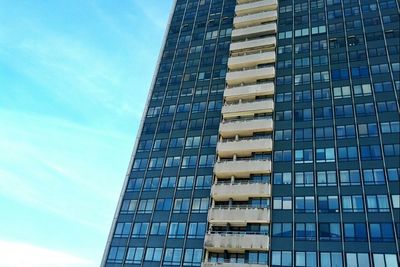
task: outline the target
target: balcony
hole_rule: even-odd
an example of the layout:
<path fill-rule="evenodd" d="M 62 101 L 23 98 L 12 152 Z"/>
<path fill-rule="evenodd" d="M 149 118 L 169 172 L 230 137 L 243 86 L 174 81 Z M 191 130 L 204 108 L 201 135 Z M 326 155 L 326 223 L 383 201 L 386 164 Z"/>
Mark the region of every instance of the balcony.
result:
<path fill-rule="evenodd" d="M 228 68 L 231 69 L 240 69 L 242 68 L 255 66 L 261 64 L 263 64 L 274 63 L 276 59 L 275 52 L 276 51 L 263 52 L 262 51 L 251 54 L 244 55 L 231 57 L 228 60 Z"/>
<path fill-rule="evenodd" d="M 270 185 L 266 183 L 239 183 L 235 184 L 227 183 L 217 183 L 212 186 L 211 191 L 211 195 L 215 201 L 226 201 L 230 199 L 241 201 L 247 201 L 249 198 L 268 197 L 270 196 Z"/>
<path fill-rule="evenodd" d="M 258 68 L 248 69 L 238 71 L 228 72 L 226 75 L 226 81 L 228 85 L 228 86 L 239 85 L 243 83 L 255 83 L 259 80 L 268 79 L 273 79 L 275 76 L 275 68 L 272 66 L 268 66 L 266 67 L 262 67 Z"/>
<path fill-rule="evenodd" d="M 266 174 L 271 173 L 271 160 L 226 160 L 224 161 L 216 162 L 214 166 L 214 173 L 217 177 L 222 178 L 228 178 L 234 176 L 241 177 L 245 178 L 250 177 L 251 174 Z M 224 190 L 228 190 L 233 187 L 227 188 L 215 189 L 217 193 L 223 194 Z M 240 190 L 245 190 L 247 195 L 247 191 L 246 187 Z M 227 195 L 232 193 L 226 192 Z"/>
<path fill-rule="evenodd" d="M 226 208 L 211 208 L 208 213 L 208 222 L 214 225 L 219 226 L 227 225 L 228 223 L 234 226 L 244 226 L 250 223 L 270 223 L 270 210 L 267 208 L 237 207 L 228 208 L 228 207 Z"/>
<path fill-rule="evenodd" d="M 245 120 L 243 119 L 221 122 L 219 128 L 219 132 L 222 137 L 225 138 L 235 137 L 236 135 L 243 136 L 251 136 L 258 132 L 271 132 L 273 129 L 273 121 L 271 117 L 267 117 L 263 118 L 257 118 Z"/>
<path fill-rule="evenodd" d="M 258 96 L 264 96 L 273 95 L 275 87 L 273 82 L 268 82 L 266 83 L 256 84 L 243 86 L 239 86 L 230 88 L 226 88 L 224 91 L 224 99 L 227 101 L 233 101 L 241 99 L 245 100 L 250 99 L 254 99 Z"/>
<path fill-rule="evenodd" d="M 274 49 L 276 45 L 276 37 L 265 37 L 263 38 L 259 38 L 250 40 L 235 42 L 230 44 L 230 52 L 243 50 L 247 49 L 264 48 L 269 48 Z"/>
<path fill-rule="evenodd" d="M 277 20 L 277 12 L 275 11 L 268 11 L 264 12 L 253 14 L 242 16 L 235 17 L 233 23 L 235 29 L 252 26 L 263 24 Z"/>
<path fill-rule="evenodd" d="M 237 263 L 223 263 L 207 262 L 203 262 L 201 266 L 204 267 L 266 267 L 266 265 L 264 264 L 255 264 Z"/>
<path fill-rule="evenodd" d="M 267 11 L 276 10 L 277 8 L 277 0 L 264 0 L 260 1 L 251 2 L 245 1 L 238 1 L 238 3 L 236 6 L 235 10 L 235 14 L 238 16 L 242 16 L 244 15 L 257 13 Z"/>
<path fill-rule="evenodd" d="M 233 104 L 227 104 L 223 106 L 221 112 L 223 116 L 223 118 L 232 118 L 240 116 L 252 116 L 256 114 L 263 113 L 272 113 L 274 108 L 274 103 L 272 99 L 260 99 L 258 100 L 245 102 L 241 102 Z"/>
<path fill-rule="evenodd" d="M 249 38 L 252 38 L 265 35 L 268 34 L 275 34 L 277 30 L 277 28 L 276 23 L 267 23 L 269 24 L 265 24 L 254 26 L 243 28 L 237 29 L 233 29 L 231 37 L 233 41 L 238 40 Z"/>
<path fill-rule="evenodd" d="M 236 3 L 239 4 L 251 3 L 256 2 L 261 0 L 236 0 Z"/>
<path fill-rule="evenodd" d="M 210 233 L 205 235 L 205 240 L 204 245 L 207 250 L 211 252 L 222 252 L 227 249 L 230 252 L 243 252 L 246 250 L 255 251 L 253 250 L 262 251 L 267 251 L 269 248 L 269 237 L 266 235 L 257 234 L 221 233 Z"/>
<path fill-rule="evenodd" d="M 264 137 L 260 138 L 254 137 L 244 139 L 240 139 L 236 141 L 228 141 L 218 142 L 217 147 L 217 152 L 218 156 L 226 158 L 231 157 L 235 154 L 240 157 L 251 156 L 252 153 L 257 152 L 268 152 L 272 151 L 272 139 Z"/>

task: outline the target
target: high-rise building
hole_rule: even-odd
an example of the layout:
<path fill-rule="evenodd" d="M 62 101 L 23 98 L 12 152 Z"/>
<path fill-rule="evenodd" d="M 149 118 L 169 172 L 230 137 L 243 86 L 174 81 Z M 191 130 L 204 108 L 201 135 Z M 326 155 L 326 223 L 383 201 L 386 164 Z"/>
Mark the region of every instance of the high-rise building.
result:
<path fill-rule="evenodd" d="M 399 267 L 400 223 L 400 123 L 399 117 L 400 65 L 399 2 L 392 0 L 176 0 L 170 18 L 163 46 L 125 182 L 103 258 L 102 266 L 146 266 L 259 267 L 267 266 L 374 267 Z"/>

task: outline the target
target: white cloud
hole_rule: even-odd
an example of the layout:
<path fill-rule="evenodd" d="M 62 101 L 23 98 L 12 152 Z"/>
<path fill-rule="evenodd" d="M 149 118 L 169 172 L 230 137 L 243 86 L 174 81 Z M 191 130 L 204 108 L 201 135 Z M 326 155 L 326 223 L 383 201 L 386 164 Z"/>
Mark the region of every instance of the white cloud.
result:
<path fill-rule="evenodd" d="M 64 252 L 41 247 L 31 244 L 0 240 L 0 267 L 47 267 L 45 266 L 54 267 L 76 267 L 95 266 L 92 262 L 86 259 Z"/>
<path fill-rule="evenodd" d="M 87 39 L 81 37 L 78 33 L 74 34 L 62 31 L 53 30 L 37 21 L 22 21 L 19 28 L 29 30 L 22 33 L 18 31 L 5 41 L 0 40 L 0 66 L 5 63 L 7 67 L 18 73 L 22 80 L 31 81 L 34 86 L 24 86 L 17 88 L 14 83 L 9 82 L 9 78 L 0 74 L 0 81 L 3 85 L 6 93 L 11 93 L 16 102 L 9 102 L 11 106 L 21 101 L 40 110 L 44 109 L 38 105 L 43 101 L 38 96 L 46 96 L 48 101 L 43 105 L 52 107 L 58 113 L 60 109 L 70 112 L 68 116 L 75 116 L 92 123 L 96 123 L 93 113 L 106 118 L 111 127 L 121 128 L 114 116 L 123 119 L 135 117 L 139 120 L 144 104 L 136 99 L 135 94 L 144 98 L 151 78 L 150 66 L 156 59 L 155 55 L 150 54 L 151 50 L 135 37 L 133 32 L 124 32 L 121 28 L 117 39 L 120 43 L 129 45 L 121 45 L 119 50 L 109 49 L 116 42 L 111 36 L 109 41 L 105 40 L 101 46 L 91 34 Z M 8 32 L 0 27 L 0 36 L 7 36 Z M 0 102 L 6 101 L 0 98 Z M 148 73 L 142 71 L 146 69 Z"/>
<path fill-rule="evenodd" d="M 85 44 L 76 41 L 69 37 L 60 35 L 55 33 L 47 33 L 45 38 L 39 39 L 28 39 L 23 41 L 20 45 L 16 47 L 19 54 L 25 61 L 14 61 L 15 67 L 25 76 L 35 81 L 44 88 L 50 87 L 48 92 L 56 96 L 56 98 L 68 103 L 72 106 L 84 96 L 84 100 L 94 105 L 102 106 L 112 110 L 123 111 L 118 110 L 120 104 L 116 92 L 124 93 L 124 79 L 128 74 L 116 66 L 117 62 L 111 62 L 103 52 L 94 48 L 87 47 Z M 14 47 L 5 57 L 10 58 L 14 54 L 16 49 Z M 115 90 L 109 90 L 109 88 L 115 88 Z M 26 62 L 33 62 L 29 64 Z"/>
<path fill-rule="evenodd" d="M 9 152 L 0 154 L 0 194 L 24 202 L 28 205 L 44 208 L 63 214 L 68 214 L 70 218 L 80 219 L 97 225 L 97 219 L 90 219 L 95 214 L 102 217 L 102 209 L 90 209 L 97 204 L 110 201 L 114 207 L 116 193 L 125 173 L 133 139 L 120 133 L 100 129 L 90 128 L 63 120 L 34 114 L 27 114 L 20 112 L 10 112 L 0 109 L 0 124 L 4 126 L 0 136 L 0 150 Z M 93 210 L 91 215 L 79 211 L 84 210 Z M 91 223 L 84 223 L 93 227 Z M 24 125 L 23 130 L 19 125 Z"/>

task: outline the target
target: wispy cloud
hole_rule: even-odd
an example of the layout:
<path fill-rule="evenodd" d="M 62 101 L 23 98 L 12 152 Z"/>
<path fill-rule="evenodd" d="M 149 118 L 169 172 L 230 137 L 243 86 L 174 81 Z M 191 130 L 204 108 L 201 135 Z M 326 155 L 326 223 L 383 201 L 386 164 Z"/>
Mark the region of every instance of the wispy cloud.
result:
<path fill-rule="evenodd" d="M 94 266 L 94 264 L 89 260 L 75 256 L 67 252 L 59 251 L 47 248 L 36 246 L 32 244 L 0 240 L 0 267 L 70 267 L 83 267 Z"/>
<path fill-rule="evenodd" d="M 137 101 L 136 95 L 145 95 L 151 80 L 151 71 L 144 74 L 143 70 L 155 60 L 157 55 L 152 54 L 150 49 L 140 38 L 136 39 L 135 32 L 123 32 L 121 25 L 114 23 L 115 18 L 99 12 L 98 17 L 109 26 L 108 32 L 120 33 L 116 35 L 102 36 L 108 40 L 98 44 L 103 40 L 79 38 L 78 33 L 72 34 L 68 32 L 56 31 L 44 25 L 39 21 L 21 20 L 19 28 L 26 29 L 18 37 L 6 27 L 0 27 L 0 36 L 5 36 L 14 41 L 0 41 L 0 66 L 4 64 L 26 80 L 32 81 L 42 91 L 32 88 L 24 88 L 18 91 L 14 88 L 9 88 L 10 84 L 0 79 L 6 91 L 11 91 L 15 97 L 23 98 L 30 95 L 33 106 L 40 102 L 37 95 L 47 94 L 49 100 L 47 105 L 60 106 L 70 110 L 75 117 L 80 117 L 84 121 L 92 120 L 90 107 L 96 109 L 98 114 L 110 118 L 107 122 L 116 122 L 110 117 L 113 113 L 124 118 L 133 117 L 140 118 L 143 107 L 142 101 Z M 116 50 L 110 49 L 114 42 L 120 42 L 124 50 Z"/>
<path fill-rule="evenodd" d="M 67 103 L 72 107 L 74 106 L 78 107 L 81 105 L 76 105 L 76 101 L 87 101 L 87 105 L 95 105 L 120 112 L 127 112 L 120 109 L 121 104 L 116 99 L 116 94 L 120 94 L 128 96 L 126 80 L 129 80 L 127 71 L 116 66 L 116 62 L 112 61 L 100 51 L 89 47 L 66 36 L 59 36 L 55 34 L 48 33 L 44 39 L 32 39 L 24 40 L 18 45 L 7 51 L 4 49 L 1 56 L 9 59 L 14 68 L 24 76 L 34 81 L 44 88 L 49 88 L 48 92 L 54 95 L 55 98 Z M 20 60 L 11 60 L 15 55 L 16 51 Z M 129 113 L 136 113 L 132 108 Z M 114 87 L 114 91 L 109 89 Z"/>
<path fill-rule="evenodd" d="M 0 122 L 4 127 L 0 135 L 0 150 L 9 152 L 0 154 L 0 197 L 4 196 L 38 209 L 45 210 L 69 220 L 79 223 L 94 230 L 104 231 L 98 218 L 106 219 L 108 215 L 114 206 L 115 196 L 119 189 L 129 157 L 130 146 L 125 146 L 134 140 L 118 133 L 88 128 L 55 118 L 36 115 L 28 115 L 21 113 L 2 111 L 0 108 Z M 123 152 L 126 159 L 121 162 L 115 162 L 114 154 Z M 100 166 L 87 163 L 108 162 Z M 116 173 L 114 169 L 117 165 L 123 171 Z M 109 186 L 114 178 L 119 182 Z M 102 202 L 102 208 L 92 208 Z M 2 120 L 5 116 L 9 121 Z M 23 130 L 18 126 L 24 125 Z"/>

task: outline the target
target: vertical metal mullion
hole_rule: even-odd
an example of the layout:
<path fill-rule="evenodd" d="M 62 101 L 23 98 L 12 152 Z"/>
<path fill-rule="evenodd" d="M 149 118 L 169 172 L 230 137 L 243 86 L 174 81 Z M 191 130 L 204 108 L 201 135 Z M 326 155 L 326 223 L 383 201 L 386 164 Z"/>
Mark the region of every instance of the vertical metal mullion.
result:
<path fill-rule="evenodd" d="M 296 257 L 295 242 L 295 171 L 295 167 L 294 163 L 295 157 L 295 141 L 293 137 L 292 141 L 291 154 L 291 165 L 292 187 L 292 193 L 291 197 L 292 205 L 292 265 L 295 266 Z M 291 102 L 292 110 L 291 127 L 295 133 L 294 115 L 295 107 L 295 87 L 294 83 L 295 77 L 295 23 L 295 15 L 296 13 L 295 8 L 296 4 L 296 0 L 293 0 L 292 9 L 292 67 L 292 71 L 291 75 L 292 81 L 291 89 L 292 95 Z"/>

